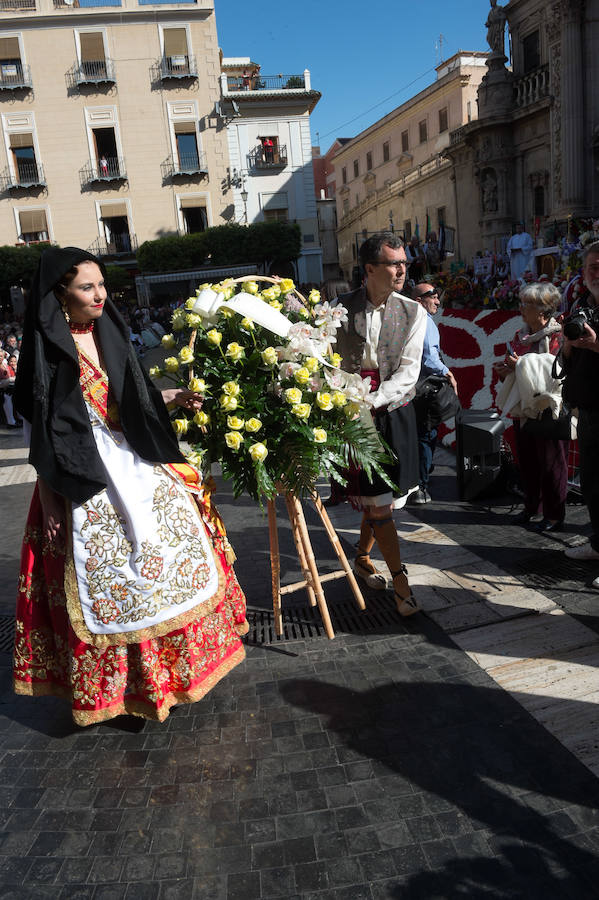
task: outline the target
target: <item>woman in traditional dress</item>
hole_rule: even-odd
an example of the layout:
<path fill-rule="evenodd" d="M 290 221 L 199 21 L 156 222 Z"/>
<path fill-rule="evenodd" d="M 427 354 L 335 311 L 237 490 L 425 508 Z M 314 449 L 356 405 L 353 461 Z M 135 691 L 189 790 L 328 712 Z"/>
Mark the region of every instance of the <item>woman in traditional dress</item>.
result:
<path fill-rule="evenodd" d="M 24 536 L 17 603 L 14 667 L 14 690 L 25 695 L 53 694 L 70 699 L 74 722 L 83 726 L 128 713 L 163 721 L 174 704 L 197 701 L 245 657 L 240 636 L 247 631 L 244 597 L 231 566 L 234 557 L 218 517 L 205 498 L 199 474 L 183 459 L 169 421 L 166 404 L 199 409 L 200 396 L 181 388 L 158 392 L 144 373 L 128 340 L 128 329 L 105 291 L 103 267 L 95 257 L 77 248 L 49 249 L 42 256 L 27 310 L 23 342 L 14 395 L 15 407 L 31 427 L 30 460 L 38 475 Z"/>

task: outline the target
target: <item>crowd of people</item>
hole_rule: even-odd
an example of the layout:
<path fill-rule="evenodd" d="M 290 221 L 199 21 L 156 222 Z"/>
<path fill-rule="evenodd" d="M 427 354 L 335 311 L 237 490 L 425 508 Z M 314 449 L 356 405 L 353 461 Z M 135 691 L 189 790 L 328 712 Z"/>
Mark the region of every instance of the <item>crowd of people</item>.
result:
<path fill-rule="evenodd" d="M 18 363 L 22 338 L 22 333 L 18 322 L 10 322 L 0 326 L 0 396 L 1 400 L 0 409 L 0 423 L 4 424 L 8 429 L 17 429 L 23 426 L 19 417 L 14 412 L 12 398 Z"/>

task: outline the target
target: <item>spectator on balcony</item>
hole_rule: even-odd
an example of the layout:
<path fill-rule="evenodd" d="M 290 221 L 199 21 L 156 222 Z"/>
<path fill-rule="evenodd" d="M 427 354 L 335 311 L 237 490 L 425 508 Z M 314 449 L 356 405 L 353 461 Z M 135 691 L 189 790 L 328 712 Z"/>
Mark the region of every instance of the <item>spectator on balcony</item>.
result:
<path fill-rule="evenodd" d="M 265 162 L 268 164 L 272 164 L 274 161 L 274 149 L 275 151 L 274 143 L 271 137 L 264 137 L 262 140 L 263 149 Z"/>
<path fill-rule="evenodd" d="M 242 90 L 247 91 L 250 89 L 251 79 L 252 76 L 247 68 L 245 68 L 242 74 L 241 84 Z"/>
<path fill-rule="evenodd" d="M 107 176 L 109 172 L 108 162 L 104 154 L 102 154 L 99 160 L 100 175 Z"/>

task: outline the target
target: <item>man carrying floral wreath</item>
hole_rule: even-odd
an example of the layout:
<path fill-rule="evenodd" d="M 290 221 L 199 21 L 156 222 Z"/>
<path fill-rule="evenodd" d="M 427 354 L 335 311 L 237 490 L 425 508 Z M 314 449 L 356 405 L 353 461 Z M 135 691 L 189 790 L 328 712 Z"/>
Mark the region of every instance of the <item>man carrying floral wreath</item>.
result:
<path fill-rule="evenodd" d="M 406 568 L 402 563 L 398 536 L 392 515 L 393 509 L 402 507 L 411 493 L 418 489 L 419 475 L 417 428 L 412 402 L 420 370 L 427 315 L 421 304 L 401 296 L 406 276 L 407 259 L 403 241 L 392 232 L 380 232 L 367 239 L 360 248 L 359 258 L 366 277 L 363 286 L 337 299 L 348 310 L 348 320 L 337 332 L 337 349 L 343 359 L 343 369 L 370 379 L 370 391 L 367 400 L 371 405 L 376 428 L 393 451 L 395 458 L 386 473 L 399 490 L 394 493 L 378 474 L 368 479 L 363 470 L 356 473 L 348 488 L 353 504 L 363 510 L 358 550 L 353 570 L 371 588 L 384 590 L 387 585 L 385 578 L 371 562 L 370 553 L 376 540 L 392 576 L 398 611 L 404 616 L 413 615 L 419 608 L 409 588 Z"/>

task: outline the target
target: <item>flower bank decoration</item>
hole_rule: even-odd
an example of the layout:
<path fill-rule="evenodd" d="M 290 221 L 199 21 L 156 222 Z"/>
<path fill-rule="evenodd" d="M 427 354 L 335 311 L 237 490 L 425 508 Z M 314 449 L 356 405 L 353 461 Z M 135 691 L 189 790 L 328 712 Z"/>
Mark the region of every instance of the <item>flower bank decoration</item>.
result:
<path fill-rule="evenodd" d="M 306 300 L 289 279 L 248 276 L 215 284 L 204 284 L 172 315 L 172 332 L 161 341 L 170 354 L 161 366 L 149 370 L 153 378 L 165 376 L 203 396 L 202 410 L 185 415 L 179 410 L 172 423 L 176 433 L 193 448 L 187 459 L 208 475 L 212 462 L 220 462 L 223 476 L 231 481 L 235 497 L 245 492 L 258 501 L 284 491 L 299 496 L 313 495 L 318 476 L 326 475 L 345 485 L 343 471 L 351 464 L 364 468 L 369 475 L 380 470 L 387 457 L 374 426 L 366 400 L 370 387 L 369 380 L 343 372 L 339 355 L 333 351 L 337 330 L 347 318 L 347 310 L 321 301 L 319 291 L 312 291 Z"/>

